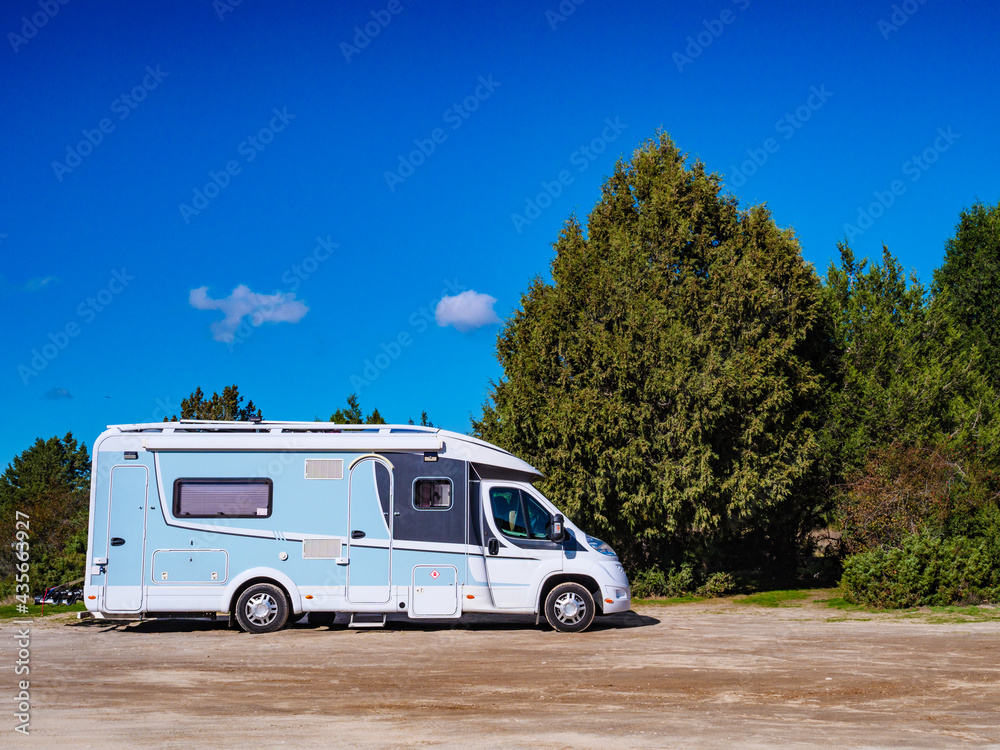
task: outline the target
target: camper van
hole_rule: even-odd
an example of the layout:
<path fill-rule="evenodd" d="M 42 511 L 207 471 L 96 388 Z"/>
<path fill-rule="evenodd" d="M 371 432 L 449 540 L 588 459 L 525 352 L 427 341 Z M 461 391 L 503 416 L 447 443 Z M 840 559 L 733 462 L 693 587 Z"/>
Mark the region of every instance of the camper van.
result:
<path fill-rule="evenodd" d="M 580 530 L 531 484 L 542 476 L 535 468 L 496 446 L 462 434 L 414 425 L 344 425 L 314 422 L 229 422 L 182 420 L 178 422 L 110 426 L 94 443 L 85 603 L 96 617 L 224 616 L 249 633 L 268 633 L 308 614 L 311 623 L 382 627 L 390 614 L 410 618 L 459 618 L 468 613 L 533 614 L 561 632 L 583 632 L 596 616 L 630 610 L 630 586 L 622 566 L 611 547 Z"/>

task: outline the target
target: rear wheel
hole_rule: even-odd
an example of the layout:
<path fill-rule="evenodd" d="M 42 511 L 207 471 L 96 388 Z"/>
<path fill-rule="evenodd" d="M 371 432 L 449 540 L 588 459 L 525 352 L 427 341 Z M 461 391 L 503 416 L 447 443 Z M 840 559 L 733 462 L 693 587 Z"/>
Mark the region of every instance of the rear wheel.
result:
<path fill-rule="evenodd" d="M 247 588 L 238 599 L 236 610 L 236 620 L 244 631 L 252 633 L 267 633 L 277 631 L 287 623 L 290 608 L 287 598 L 281 588 L 272 584 L 258 583 Z"/>
<path fill-rule="evenodd" d="M 583 586 L 576 583 L 562 583 L 553 588 L 546 597 L 545 606 L 545 615 L 548 622 L 555 630 L 563 632 L 580 632 L 586 629 L 593 621 L 595 614 L 595 604 L 592 594 Z"/>

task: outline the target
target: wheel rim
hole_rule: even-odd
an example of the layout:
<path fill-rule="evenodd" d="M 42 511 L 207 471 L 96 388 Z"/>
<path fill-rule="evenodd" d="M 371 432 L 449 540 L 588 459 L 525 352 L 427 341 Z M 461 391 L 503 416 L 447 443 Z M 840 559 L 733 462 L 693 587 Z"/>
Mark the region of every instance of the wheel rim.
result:
<path fill-rule="evenodd" d="M 568 625 L 572 625 L 581 621 L 585 618 L 587 610 L 586 603 L 582 597 L 578 594 L 573 592 L 568 592 L 561 595 L 556 599 L 554 608 L 557 619 L 562 623 Z"/>
<path fill-rule="evenodd" d="M 274 621 L 277 616 L 278 607 L 277 602 L 274 597 L 266 593 L 258 593 L 251 597 L 247 602 L 245 608 L 245 613 L 248 621 L 258 626 L 264 626 L 269 624 Z"/>

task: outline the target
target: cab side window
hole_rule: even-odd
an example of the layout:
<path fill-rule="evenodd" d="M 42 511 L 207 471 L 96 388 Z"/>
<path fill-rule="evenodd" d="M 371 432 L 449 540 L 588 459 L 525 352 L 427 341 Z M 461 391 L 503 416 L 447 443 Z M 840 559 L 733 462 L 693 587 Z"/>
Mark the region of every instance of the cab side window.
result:
<path fill-rule="evenodd" d="M 490 500 L 494 521 L 500 532 L 509 537 L 526 539 L 543 540 L 548 539 L 551 520 L 549 513 L 533 498 L 525 492 L 515 488 L 500 488 L 490 489 Z"/>
<path fill-rule="evenodd" d="M 504 535 L 517 538 L 527 538 L 528 534 L 520 501 L 520 491 L 515 488 L 492 488 L 490 492 L 490 499 L 493 516 L 496 526 Z"/>

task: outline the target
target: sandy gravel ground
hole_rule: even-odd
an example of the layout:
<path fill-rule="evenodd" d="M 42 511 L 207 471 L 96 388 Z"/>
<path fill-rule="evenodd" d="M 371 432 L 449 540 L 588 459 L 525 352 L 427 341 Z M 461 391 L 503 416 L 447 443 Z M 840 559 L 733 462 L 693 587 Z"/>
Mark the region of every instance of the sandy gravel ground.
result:
<path fill-rule="evenodd" d="M 425 623 L 391 622 L 385 630 L 348 630 L 299 624 L 273 635 L 252 636 L 228 630 L 223 623 L 164 621 L 127 624 L 65 619 L 33 623 L 31 634 L 31 737 L 14 734 L 12 710 L 5 709 L 3 747 L 120 748 L 264 747 L 487 748 L 749 748 L 1000 747 L 1000 621 L 960 623 L 841 612 L 816 602 L 770 609 L 723 600 L 666 607 L 638 607 L 636 612 L 598 620 L 590 631 L 579 635 L 559 634 L 524 618 Z M 15 647 L 11 622 L 1 623 L 2 693 L 13 708 Z"/>

